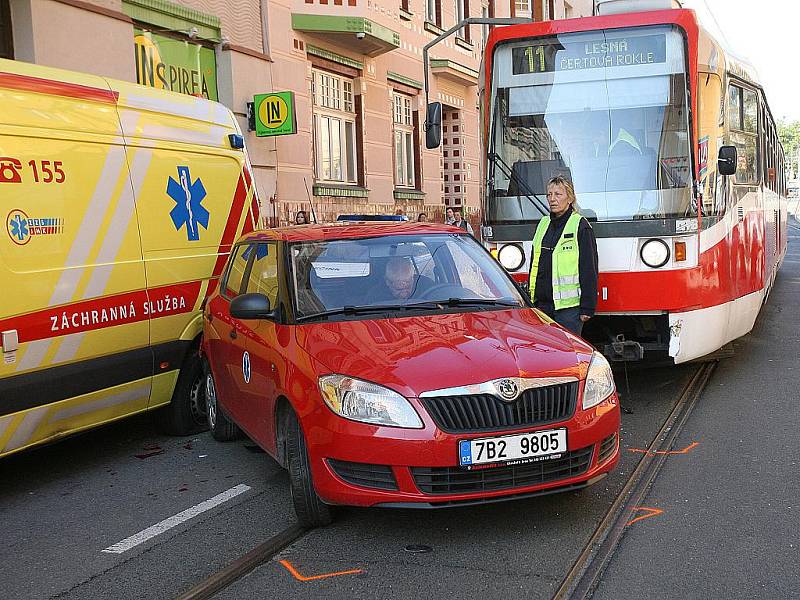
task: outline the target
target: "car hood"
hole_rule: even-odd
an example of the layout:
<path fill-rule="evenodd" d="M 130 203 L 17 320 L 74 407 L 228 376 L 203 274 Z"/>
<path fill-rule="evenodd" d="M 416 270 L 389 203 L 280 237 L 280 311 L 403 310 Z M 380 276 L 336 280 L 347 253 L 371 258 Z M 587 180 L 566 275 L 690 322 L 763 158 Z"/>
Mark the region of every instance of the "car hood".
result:
<path fill-rule="evenodd" d="M 297 341 L 315 363 L 318 374 L 338 373 L 370 381 L 391 388 L 408 397 L 427 391 L 482 382 L 504 377 L 518 377 L 583 376 L 592 351 L 586 343 L 540 317 L 536 311 L 528 309 L 468 312 L 386 319 L 327 322 L 300 326 L 297 330 Z"/>

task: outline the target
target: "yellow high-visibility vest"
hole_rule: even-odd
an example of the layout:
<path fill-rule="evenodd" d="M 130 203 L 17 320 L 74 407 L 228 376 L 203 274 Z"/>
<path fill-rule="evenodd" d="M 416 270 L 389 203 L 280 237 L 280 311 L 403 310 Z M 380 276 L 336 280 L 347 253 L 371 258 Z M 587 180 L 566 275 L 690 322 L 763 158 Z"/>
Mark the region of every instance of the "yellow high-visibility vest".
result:
<path fill-rule="evenodd" d="M 578 227 L 582 218 L 577 212 L 573 212 L 570 216 L 559 239 L 552 252 L 552 278 L 553 298 L 555 309 L 559 310 L 579 306 L 580 300 Z M 529 288 L 531 300 L 535 300 L 535 289 L 543 238 L 549 226 L 551 220 L 549 216 L 544 216 L 537 227 L 533 241 L 533 252 L 531 269 L 529 277 Z"/>

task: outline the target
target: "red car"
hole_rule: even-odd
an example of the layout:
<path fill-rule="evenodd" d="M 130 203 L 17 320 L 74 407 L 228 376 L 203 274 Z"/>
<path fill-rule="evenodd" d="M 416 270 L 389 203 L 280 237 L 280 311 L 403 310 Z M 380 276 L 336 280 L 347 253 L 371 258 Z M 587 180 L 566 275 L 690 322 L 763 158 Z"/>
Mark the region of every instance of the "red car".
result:
<path fill-rule="evenodd" d="M 345 224 L 276 229 L 248 234 L 233 247 L 221 283 L 206 305 L 203 345 L 209 425 L 216 440 L 232 439 L 243 431 L 289 471 L 294 506 L 301 525 L 312 526 L 330 523 L 332 505 L 434 508 L 505 500 L 580 488 L 602 479 L 618 462 L 620 413 L 612 373 L 607 361 L 589 345 L 536 311 L 503 269 L 479 243 L 459 229 L 430 223 Z"/>

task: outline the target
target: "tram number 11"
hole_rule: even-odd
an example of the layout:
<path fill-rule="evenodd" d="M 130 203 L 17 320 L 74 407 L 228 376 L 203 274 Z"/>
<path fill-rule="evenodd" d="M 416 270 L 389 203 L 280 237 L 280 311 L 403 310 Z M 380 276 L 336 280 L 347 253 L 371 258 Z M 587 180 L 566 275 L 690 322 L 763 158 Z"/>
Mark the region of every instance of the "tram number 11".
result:
<path fill-rule="evenodd" d="M 534 47 L 530 46 L 525 48 L 525 55 L 528 61 L 528 69 L 530 73 L 540 72 L 542 73 L 546 72 L 545 54 L 545 50 L 544 46 L 538 46 Z M 538 58 L 538 65 L 537 61 Z"/>

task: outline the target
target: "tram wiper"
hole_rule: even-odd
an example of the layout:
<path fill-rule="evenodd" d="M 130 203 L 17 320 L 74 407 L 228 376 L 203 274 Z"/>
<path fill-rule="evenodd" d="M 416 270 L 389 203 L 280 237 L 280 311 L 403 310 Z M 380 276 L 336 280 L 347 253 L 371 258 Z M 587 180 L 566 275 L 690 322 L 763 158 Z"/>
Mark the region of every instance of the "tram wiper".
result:
<path fill-rule="evenodd" d="M 499 166 L 505 175 L 509 177 L 509 181 L 517 184 L 517 189 L 522 190 L 523 194 L 517 194 L 517 197 L 525 197 L 536 209 L 540 211 L 543 216 L 549 214 L 549 206 L 542 201 L 531 188 L 527 181 L 522 180 L 504 160 L 496 153 L 491 152 L 488 156 L 489 161 L 492 166 Z"/>

